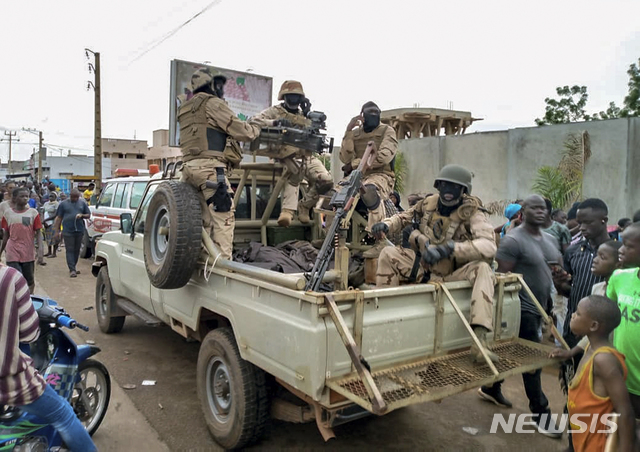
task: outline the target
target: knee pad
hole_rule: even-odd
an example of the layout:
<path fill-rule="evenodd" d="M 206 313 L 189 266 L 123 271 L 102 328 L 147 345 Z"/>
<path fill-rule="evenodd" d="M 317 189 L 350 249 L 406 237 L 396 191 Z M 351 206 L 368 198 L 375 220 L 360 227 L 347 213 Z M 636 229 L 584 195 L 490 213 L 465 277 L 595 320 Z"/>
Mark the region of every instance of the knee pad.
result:
<path fill-rule="evenodd" d="M 379 194 L 378 196 L 378 191 L 376 186 L 372 184 L 366 184 L 363 188 L 363 192 L 361 195 L 361 199 L 368 210 L 374 210 L 380 205 L 381 201 Z"/>

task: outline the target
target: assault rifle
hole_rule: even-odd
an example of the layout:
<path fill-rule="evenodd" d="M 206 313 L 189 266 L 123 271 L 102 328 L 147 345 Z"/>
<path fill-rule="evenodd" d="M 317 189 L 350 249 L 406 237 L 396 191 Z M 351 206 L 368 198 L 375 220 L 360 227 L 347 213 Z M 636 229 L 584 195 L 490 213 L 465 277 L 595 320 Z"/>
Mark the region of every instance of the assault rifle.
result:
<path fill-rule="evenodd" d="M 275 126 L 262 128 L 261 132 L 259 137 L 251 143 L 250 151 L 256 151 L 260 155 L 264 155 L 272 158 L 283 159 L 301 153 L 310 152 L 321 153 L 327 150 L 331 154 L 333 147 L 333 138 L 328 139 L 326 134 L 321 132 L 326 128 L 326 115 L 321 112 L 313 111 L 308 113 L 307 119 L 311 120 L 311 125 L 307 127 L 300 126 L 286 120 L 278 120 Z"/>
<path fill-rule="evenodd" d="M 338 231 L 341 223 L 348 214 L 352 207 L 354 202 L 362 187 L 362 181 L 364 173 L 371 166 L 372 162 L 375 157 L 375 146 L 372 140 L 367 145 L 366 149 L 358 167 L 350 173 L 348 181 L 344 185 L 341 190 L 335 193 L 330 201 L 330 205 L 335 211 L 335 216 L 329 228 L 328 228 L 326 237 L 320 250 L 313 268 L 310 274 L 305 275 L 308 279 L 307 283 L 305 287 L 305 291 L 318 291 L 322 283 L 322 280 L 335 251 L 335 236 Z"/>

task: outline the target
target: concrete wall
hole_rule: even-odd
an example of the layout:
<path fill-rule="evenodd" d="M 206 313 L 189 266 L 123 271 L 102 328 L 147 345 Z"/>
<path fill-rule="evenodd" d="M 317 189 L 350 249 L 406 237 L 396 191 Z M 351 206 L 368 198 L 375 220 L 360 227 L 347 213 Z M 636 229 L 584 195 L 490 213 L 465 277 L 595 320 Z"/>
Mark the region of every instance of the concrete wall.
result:
<path fill-rule="evenodd" d="M 514 200 L 531 194 L 531 187 L 538 168 L 545 165 L 556 166 L 559 162 L 563 144 L 569 134 L 587 131 L 590 135 L 592 156 L 586 167 L 583 190 L 585 197 L 600 197 L 609 205 L 612 222 L 624 216 L 630 216 L 640 207 L 640 118 L 610 120 L 526 128 L 452 136 L 401 140 L 400 147 L 407 161 L 408 171 L 403 203 L 406 207 L 406 195 L 416 192 L 427 193 L 434 192 L 433 182 L 441 167 L 452 162 L 462 165 L 474 172 L 473 193 L 483 199 L 485 203 L 504 200 Z"/>

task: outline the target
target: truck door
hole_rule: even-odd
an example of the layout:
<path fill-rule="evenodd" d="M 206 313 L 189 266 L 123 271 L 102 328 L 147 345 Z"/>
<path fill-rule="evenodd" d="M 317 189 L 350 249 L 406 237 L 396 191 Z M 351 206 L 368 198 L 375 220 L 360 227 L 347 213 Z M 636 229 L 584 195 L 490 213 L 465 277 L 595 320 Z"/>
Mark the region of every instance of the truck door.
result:
<path fill-rule="evenodd" d="M 124 240 L 120 268 L 120 278 L 124 287 L 128 298 L 149 312 L 156 315 L 151 302 L 151 284 L 146 271 L 143 252 L 144 232 L 144 223 L 149 202 L 157 184 L 150 186 L 133 224 L 135 233 L 133 240 Z"/>

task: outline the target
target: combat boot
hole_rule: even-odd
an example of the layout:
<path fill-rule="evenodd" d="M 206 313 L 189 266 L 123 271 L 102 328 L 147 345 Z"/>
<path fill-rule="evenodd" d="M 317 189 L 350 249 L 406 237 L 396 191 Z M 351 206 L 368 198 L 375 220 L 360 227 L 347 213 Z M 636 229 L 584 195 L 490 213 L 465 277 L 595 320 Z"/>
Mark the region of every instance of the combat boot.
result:
<path fill-rule="evenodd" d="M 485 350 L 490 360 L 494 363 L 499 363 L 500 357 L 488 349 L 486 342 L 486 335 L 488 331 L 485 327 L 481 326 L 473 326 L 473 330 L 475 334 L 478 338 L 482 346 Z M 486 362 L 482 353 L 478 348 L 475 343 L 475 341 L 472 341 L 472 347 L 471 345 L 470 355 L 474 363 L 477 363 L 481 364 Z"/>
<path fill-rule="evenodd" d="M 306 224 L 307 224 L 311 221 L 310 214 L 310 208 L 307 207 L 299 204 L 298 209 L 298 219 L 301 223 Z"/>
<path fill-rule="evenodd" d="M 278 219 L 277 222 L 279 226 L 284 227 L 289 227 L 293 219 L 293 217 L 295 212 L 293 210 L 287 209 L 282 209 Z"/>

